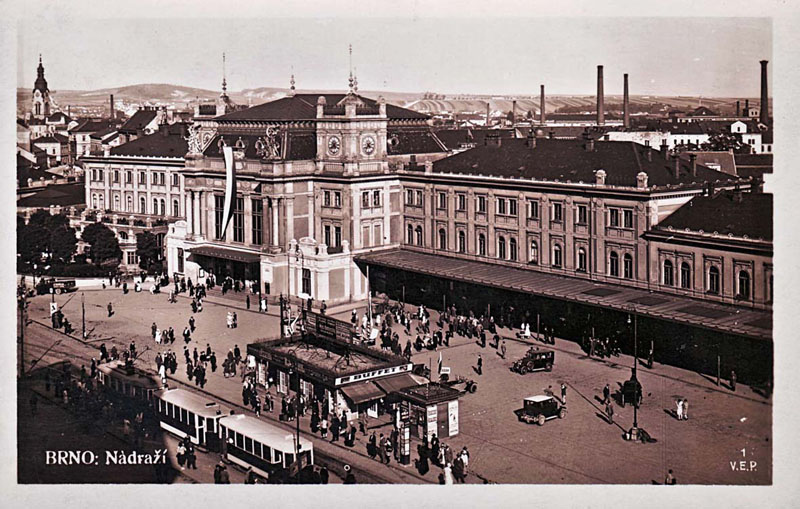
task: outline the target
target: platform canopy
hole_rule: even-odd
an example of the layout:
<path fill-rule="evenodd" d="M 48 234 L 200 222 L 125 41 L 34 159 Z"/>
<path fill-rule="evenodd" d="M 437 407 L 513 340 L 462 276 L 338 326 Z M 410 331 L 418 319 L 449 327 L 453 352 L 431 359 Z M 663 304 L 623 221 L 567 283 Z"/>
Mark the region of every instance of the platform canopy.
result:
<path fill-rule="evenodd" d="M 230 260 L 248 263 L 255 263 L 260 261 L 260 255 L 256 253 L 241 251 L 224 247 L 204 245 L 205 246 L 194 247 L 189 250 L 190 254 L 200 256 L 225 259 Z"/>

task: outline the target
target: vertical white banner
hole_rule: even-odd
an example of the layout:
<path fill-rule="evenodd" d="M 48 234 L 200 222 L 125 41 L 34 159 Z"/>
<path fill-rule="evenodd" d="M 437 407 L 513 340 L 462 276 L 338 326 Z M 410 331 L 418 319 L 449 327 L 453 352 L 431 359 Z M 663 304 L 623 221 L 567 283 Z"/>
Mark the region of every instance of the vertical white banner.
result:
<path fill-rule="evenodd" d="M 459 428 L 458 404 L 458 400 L 457 400 L 448 403 L 449 434 L 449 436 L 453 436 L 458 434 Z"/>

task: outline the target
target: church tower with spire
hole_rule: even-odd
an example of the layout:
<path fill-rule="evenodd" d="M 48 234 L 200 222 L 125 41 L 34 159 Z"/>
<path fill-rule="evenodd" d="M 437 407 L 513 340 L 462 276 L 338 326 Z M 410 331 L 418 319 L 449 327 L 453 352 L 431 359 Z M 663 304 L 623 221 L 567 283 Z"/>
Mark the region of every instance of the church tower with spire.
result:
<path fill-rule="evenodd" d="M 31 110 L 33 118 L 44 119 L 50 115 L 51 102 L 49 89 L 44 74 L 44 68 L 42 62 L 41 53 L 39 56 L 39 64 L 37 70 L 37 78 L 34 85 L 32 100 L 32 108 Z"/>

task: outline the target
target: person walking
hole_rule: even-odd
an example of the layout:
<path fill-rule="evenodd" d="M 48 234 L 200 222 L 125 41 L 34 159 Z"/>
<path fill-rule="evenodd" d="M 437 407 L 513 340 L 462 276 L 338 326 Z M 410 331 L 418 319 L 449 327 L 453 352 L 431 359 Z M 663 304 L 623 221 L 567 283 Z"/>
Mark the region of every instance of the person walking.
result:
<path fill-rule="evenodd" d="M 566 403 L 567 386 L 563 382 L 561 385 L 561 397 L 562 405 L 565 405 Z"/>
<path fill-rule="evenodd" d="M 683 402 L 683 420 L 688 420 L 688 399 L 684 399 Z"/>
<path fill-rule="evenodd" d="M 683 400 L 679 398 L 676 402 L 677 409 L 676 410 L 676 415 L 678 420 L 683 420 Z"/>
<path fill-rule="evenodd" d="M 195 330 L 195 320 L 194 316 L 190 316 L 188 323 L 189 325 L 190 331 L 193 333 Z"/>
<path fill-rule="evenodd" d="M 608 421 L 609 424 L 613 424 L 613 418 L 614 410 L 612 401 L 609 397 L 606 401 L 605 407 L 605 411 Z"/>
<path fill-rule="evenodd" d="M 340 420 L 338 416 L 334 413 L 333 419 L 332 417 L 331 422 L 331 430 L 333 435 L 331 442 L 338 442 L 339 438 L 340 430 Z"/>
<path fill-rule="evenodd" d="M 107 306 L 108 316 L 109 318 L 112 317 L 113 313 L 113 307 L 111 302 L 109 302 Z"/>
<path fill-rule="evenodd" d="M 505 340 L 503 340 L 500 349 L 500 354 L 501 358 L 505 359 L 507 349 L 506 348 L 506 344 Z"/>
<path fill-rule="evenodd" d="M 736 386 L 737 376 L 734 370 L 731 370 L 730 379 L 730 386 L 732 391 L 735 392 L 736 390 Z"/>
<path fill-rule="evenodd" d="M 652 369 L 653 368 L 654 358 L 654 353 L 653 348 L 650 348 L 648 353 L 647 364 L 648 369 Z"/>
<path fill-rule="evenodd" d="M 186 459 L 185 455 L 186 453 L 186 449 L 182 441 L 178 443 L 176 454 L 176 458 L 181 470 L 185 470 L 185 466 Z"/>
<path fill-rule="evenodd" d="M 246 309 L 249 310 L 250 310 L 250 299 L 249 295 L 246 295 Z"/>
<path fill-rule="evenodd" d="M 608 401 L 609 401 L 610 395 L 610 388 L 609 384 L 606 384 L 603 390 L 603 401 L 604 403 Z"/>
<path fill-rule="evenodd" d="M 483 363 L 481 354 L 479 352 L 477 362 L 477 371 L 478 375 L 482 375 L 482 365 Z"/>

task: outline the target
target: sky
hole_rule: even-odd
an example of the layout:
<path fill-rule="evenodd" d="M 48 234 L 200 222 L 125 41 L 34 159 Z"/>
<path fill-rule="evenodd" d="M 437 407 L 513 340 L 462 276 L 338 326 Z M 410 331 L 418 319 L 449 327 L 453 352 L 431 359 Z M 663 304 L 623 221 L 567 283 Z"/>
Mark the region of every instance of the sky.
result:
<path fill-rule="evenodd" d="M 631 94 L 756 97 L 760 94 L 759 59 L 772 60 L 771 21 L 767 18 L 541 18 L 530 17 L 480 18 L 295 18 L 199 19 L 195 18 L 127 19 L 88 19 L 82 16 L 43 16 L 21 19 L 18 26 L 18 87 L 33 87 L 39 56 L 42 52 L 49 88 L 89 90 L 143 83 L 164 83 L 219 90 L 222 72 L 221 55 L 226 52 L 229 91 L 263 86 L 286 87 L 293 72 L 299 89 L 344 89 L 347 85 L 349 44 L 353 45 L 353 61 L 361 90 L 455 93 L 536 94 L 542 82 L 550 94 L 595 94 L 597 65 L 604 64 L 606 94 L 621 94 L 623 73 L 629 73 Z"/>

